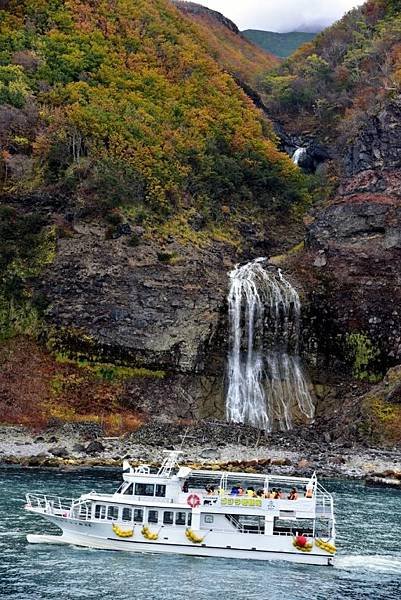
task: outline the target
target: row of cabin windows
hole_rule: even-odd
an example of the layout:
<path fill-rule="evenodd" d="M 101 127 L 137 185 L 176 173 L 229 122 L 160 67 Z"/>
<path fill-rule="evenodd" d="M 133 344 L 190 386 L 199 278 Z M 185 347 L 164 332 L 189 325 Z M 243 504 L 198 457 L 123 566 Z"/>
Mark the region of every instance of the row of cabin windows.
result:
<path fill-rule="evenodd" d="M 136 483 L 134 492 L 134 485 L 132 482 L 126 489 L 123 493 L 125 495 L 132 495 L 154 497 L 152 496 L 161 497 L 166 497 L 166 486 L 162 484 L 152 484 Z"/>
<path fill-rule="evenodd" d="M 161 516 L 163 524 L 168 525 L 191 525 L 192 516 L 191 513 L 182 511 L 160 511 L 152 509 L 148 509 L 147 523 L 159 523 L 159 512 L 163 514 Z M 105 519 L 114 521 L 119 519 L 119 507 L 115 506 L 95 505 L 95 519 L 105 520 Z M 137 508 L 123 507 L 121 514 L 121 521 L 126 522 L 143 523 L 144 519 L 144 509 Z"/>

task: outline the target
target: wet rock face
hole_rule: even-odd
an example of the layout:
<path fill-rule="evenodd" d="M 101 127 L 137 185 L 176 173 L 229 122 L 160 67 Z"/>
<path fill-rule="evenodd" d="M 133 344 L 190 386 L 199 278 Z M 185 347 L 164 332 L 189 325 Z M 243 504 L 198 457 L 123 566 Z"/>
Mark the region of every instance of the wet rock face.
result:
<path fill-rule="evenodd" d="M 46 322 L 63 331 L 71 347 L 74 332 L 85 332 L 76 340 L 77 348 L 88 352 L 91 345 L 98 359 L 127 362 L 137 367 L 185 373 L 201 373 L 210 366 L 210 357 L 205 363 L 205 350 L 218 328 L 227 290 L 227 273 L 230 262 L 218 246 L 210 251 L 184 249 L 173 242 L 165 248 L 159 248 L 153 243 L 131 248 L 124 237 L 112 240 L 104 240 L 104 230 L 82 225 L 73 237 L 60 240 L 57 256 L 43 283 L 43 290 L 50 302 Z"/>
<path fill-rule="evenodd" d="M 318 348 L 325 354 L 337 354 L 343 364 L 347 362 L 346 343 L 347 336 L 358 335 L 370 341 L 379 374 L 401 360 L 401 246 L 401 206 L 395 197 L 366 195 L 340 201 L 318 214 L 307 235 L 308 259 L 314 280 L 312 289 L 309 293 L 311 315 L 313 319 Z"/>
<path fill-rule="evenodd" d="M 358 247 L 366 246 L 367 251 L 372 252 L 376 249 L 384 251 L 401 248 L 401 205 L 395 199 L 388 196 L 380 196 L 372 194 L 361 196 L 353 196 L 349 200 L 334 204 L 320 213 L 315 221 L 310 227 L 307 234 L 307 240 L 310 248 L 326 251 L 345 244 L 351 249 Z"/>
<path fill-rule="evenodd" d="M 324 165 L 327 161 L 331 159 L 333 151 L 328 146 L 317 141 L 309 134 L 294 135 L 287 132 L 281 123 L 273 119 L 273 125 L 280 142 L 280 149 L 292 157 L 298 148 L 304 148 L 304 153 L 299 159 L 298 166 L 307 173 L 314 173 Z M 263 110 L 271 117 L 265 105 L 260 106 Z"/>
<path fill-rule="evenodd" d="M 132 248 L 124 234 L 116 239 L 105 239 L 105 229 L 81 223 L 75 225 L 75 235 L 59 240 L 57 257 L 42 279 L 40 290 L 50 302 L 45 319 L 55 341 L 55 349 L 74 358 L 82 356 L 87 360 L 158 371 L 157 376 L 135 377 L 125 382 L 122 403 L 146 418 L 159 417 L 163 420 L 188 419 L 215 417 L 224 418 L 224 380 L 226 353 L 226 298 L 228 283 L 228 274 L 234 260 L 227 249 L 217 244 L 207 250 L 181 246 L 173 241 L 163 246 L 143 240 Z"/>
<path fill-rule="evenodd" d="M 183 374 L 171 373 L 161 380 L 152 378 L 139 378 L 133 379 L 127 383 L 125 394 L 122 400 L 125 405 L 137 413 L 152 417 L 163 423 L 175 422 L 177 420 L 189 421 L 204 418 L 214 418 L 225 419 L 225 399 L 224 376 L 221 370 L 217 369 L 215 374 Z"/>
<path fill-rule="evenodd" d="M 348 343 L 350 339 L 365 346 L 357 351 L 370 353 L 373 370 L 379 375 L 401 361 L 401 238 L 401 102 L 393 100 L 379 114 L 364 116 L 364 122 L 359 123 L 358 130 L 347 134 L 349 140 L 342 148 L 333 146 L 329 151 L 335 156 L 341 180 L 337 195 L 326 208 L 316 210 L 313 221 L 308 227 L 306 237 L 306 251 L 298 263 L 296 276 L 302 281 L 306 289 L 304 342 L 306 351 L 319 366 L 320 371 L 352 372 L 354 359 Z"/>
<path fill-rule="evenodd" d="M 375 115 L 366 116 L 362 123 L 353 143 L 349 144 L 343 153 L 343 163 L 346 176 L 351 177 L 369 170 L 387 170 L 398 169 L 401 165 L 401 100 L 395 100 L 389 103 L 382 111 Z"/>

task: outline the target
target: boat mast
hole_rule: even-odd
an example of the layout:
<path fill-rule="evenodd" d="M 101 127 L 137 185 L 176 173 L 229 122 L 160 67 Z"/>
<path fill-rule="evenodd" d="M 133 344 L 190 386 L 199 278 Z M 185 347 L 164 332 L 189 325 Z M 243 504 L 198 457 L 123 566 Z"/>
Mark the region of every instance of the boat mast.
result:
<path fill-rule="evenodd" d="M 179 455 L 184 453 L 181 451 L 177 451 L 163 451 L 167 455 L 163 461 L 161 466 L 157 474 L 159 477 L 170 478 L 172 469 L 177 465 Z"/>

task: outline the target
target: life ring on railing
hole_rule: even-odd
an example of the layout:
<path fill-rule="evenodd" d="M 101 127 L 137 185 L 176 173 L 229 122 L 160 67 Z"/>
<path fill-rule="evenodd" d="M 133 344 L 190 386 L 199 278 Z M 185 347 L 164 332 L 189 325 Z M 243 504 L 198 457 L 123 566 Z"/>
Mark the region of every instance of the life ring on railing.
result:
<path fill-rule="evenodd" d="M 200 497 L 196 494 L 192 494 L 188 496 L 187 500 L 187 504 L 192 508 L 196 508 L 200 506 L 201 502 L 201 501 Z"/>

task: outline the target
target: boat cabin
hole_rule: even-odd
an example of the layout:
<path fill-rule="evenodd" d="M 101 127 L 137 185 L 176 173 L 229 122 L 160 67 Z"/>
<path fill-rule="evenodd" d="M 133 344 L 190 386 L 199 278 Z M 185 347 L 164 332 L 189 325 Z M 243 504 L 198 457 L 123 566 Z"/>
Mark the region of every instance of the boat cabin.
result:
<path fill-rule="evenodd" d="M 170 452 L 160 469 L 153 469 L 146 465 L 133 468 L 125 461 L 123 471 L 123 483 L 113 495 L 91 494 L 81 497 L 81 505 L 76 507 L 80 514 L 87 513 L 94 519 L 136 524 L 149 524 L 159 527 L 189 527 L 219 531 L 234 530 L 238 532 L 271 535 L 320 535 L 324 537 L 331 537 L 334 526 L 332 498 L 318 483 L 315 473 L 310 478 L 194 470 L 187 467 L 174 469 L 179 452 Z"/>

